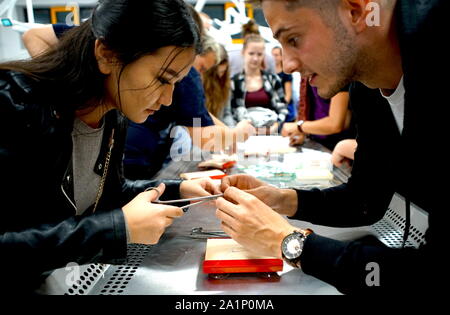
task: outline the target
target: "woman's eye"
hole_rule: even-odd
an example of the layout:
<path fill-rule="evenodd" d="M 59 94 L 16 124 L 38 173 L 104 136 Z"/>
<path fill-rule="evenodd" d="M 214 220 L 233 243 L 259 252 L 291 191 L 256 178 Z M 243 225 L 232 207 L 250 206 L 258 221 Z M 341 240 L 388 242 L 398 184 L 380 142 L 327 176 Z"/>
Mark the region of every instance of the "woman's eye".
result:
<path fill-rule="evenodd" d="M 170 84 L 170 82 L 162 77 L 159 77 L 158 80 L 159 80 L 161 84 L 166 85 L 166 84 Z"/>

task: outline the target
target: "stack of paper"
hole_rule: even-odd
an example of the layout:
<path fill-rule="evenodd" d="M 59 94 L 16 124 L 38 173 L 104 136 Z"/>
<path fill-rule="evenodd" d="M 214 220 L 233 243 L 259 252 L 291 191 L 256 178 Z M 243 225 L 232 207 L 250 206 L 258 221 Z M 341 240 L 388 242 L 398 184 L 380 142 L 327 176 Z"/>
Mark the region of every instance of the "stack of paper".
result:
<path fill-rule="evenodd" d="M 289 146 L 289 137 L 275 136 L 252 136 L 247 139 L 247 141 L 241 144 L 238 144 L 238 151 L 243 151 L 245 156 L 258 155 L 280 154 L 294 152 L 296 151 L 296 148 Z"/>

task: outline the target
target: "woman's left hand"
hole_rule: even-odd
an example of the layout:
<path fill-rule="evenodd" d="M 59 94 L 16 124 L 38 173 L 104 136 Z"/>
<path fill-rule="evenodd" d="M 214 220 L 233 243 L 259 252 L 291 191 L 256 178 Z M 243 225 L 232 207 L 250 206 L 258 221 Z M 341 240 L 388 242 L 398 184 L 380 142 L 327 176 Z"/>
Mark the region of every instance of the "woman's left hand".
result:
<path fill-rule="evenodd" d="M 220 184 L 216 184 L 211 178 L 207 177 L 208 178 L 203 178 L 191 180 L 186 180 L 181 183 L 180 188 L 180 194 L 183 199 L 187 198 L 200 197 L 218 194 L 222 193 L 220 189 Z"/>

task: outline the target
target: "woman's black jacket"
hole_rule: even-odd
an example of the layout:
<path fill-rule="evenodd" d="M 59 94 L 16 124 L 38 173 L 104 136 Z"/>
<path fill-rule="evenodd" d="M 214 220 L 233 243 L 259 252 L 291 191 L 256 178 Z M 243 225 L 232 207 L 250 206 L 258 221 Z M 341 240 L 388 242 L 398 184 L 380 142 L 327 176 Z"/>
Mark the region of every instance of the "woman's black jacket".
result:
<path fill-rule="evenodd" d="M 2 287 L 10 292 L 30 290 L 40 281 L 43 272 L 66 266 L 70 262 L 81 264 L 96 262 L 115 264 L 122 263 L 126 260 L 127 243 L 125 221 L 121 208 L 146 188 L 158 185 L 157 181 L 128 181 L 123 176 L 122 162 L 124 143 L 126 136 L 126 119 L 115 110 L 108 112 L 105 118 L 105 129 L 100 153 L 94 171 L 102 177 L 107 153 L 110 147 L 112 133 L 114 139 L 110 164 L 106 177 L 104 189 L 96 211 L 92 213 L 93 206 L 82 216 L 75 216 L 72 174 L 71 170 L 73 113 L 64 109 L 64 97 L 56 97 L 57 102 L 47 100 L 55 99 L 58 91 L 50 91 L 37 82 L 20 73 L 11 71 L 0 71 L 0 254 L 0 269 L 3 275 Z M 180 180 L 166 181 L 166 198 L 178 198 Z"/>

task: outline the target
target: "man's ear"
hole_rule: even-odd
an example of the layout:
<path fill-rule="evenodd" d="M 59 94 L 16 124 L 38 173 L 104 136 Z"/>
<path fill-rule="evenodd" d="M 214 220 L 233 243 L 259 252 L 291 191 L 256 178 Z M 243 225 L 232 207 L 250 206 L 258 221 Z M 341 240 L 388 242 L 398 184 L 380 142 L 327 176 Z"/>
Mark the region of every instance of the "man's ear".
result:
<path fill-rule="evenodd" d="M 362 32 L 369 26 L 367 21 L 370 19 L 369 14 L 373 13 L 371 9 L 371 4 L 374 3 L 373 0 L 341 0 L 341 7 L 344 11 L 344 15 L 347 20 L 355 30 L 358 33 Z"/>
<path fill-rule="evenodd" d="M 95 56 L 97 60 L 99 69 L 102 74 L 108 75 L 112 73 L 115 67 L 117 67 L 117 58 L 116 58 L 114 53 L 105 46 L 101 41 L 97 39 L 95 42 Z"/>

